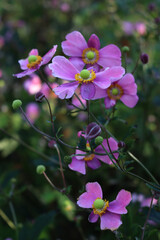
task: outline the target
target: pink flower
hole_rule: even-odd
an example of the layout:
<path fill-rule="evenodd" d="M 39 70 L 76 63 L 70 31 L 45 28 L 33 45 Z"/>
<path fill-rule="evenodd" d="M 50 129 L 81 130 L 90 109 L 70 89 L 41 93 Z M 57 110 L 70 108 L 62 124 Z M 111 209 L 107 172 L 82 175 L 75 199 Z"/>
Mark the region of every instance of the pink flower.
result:
<path fill-rule="evenodd" d="M 141 35 L 145 35 L 146 33 L 146 27 L 145 23 L 141 22 L 137 22 L 136 24 L 135 22 L 135 30 Z"/>
<path fill-rule="evenodd" d="M 29 119 L 31 122 L 32 123 L 36 122 L 35 121 L 38 117 L 40 113 L 39 107 L 38 104 L 37 104 L 33 102 L 34 103 L 29 103 L 26 107 L 26 114 Z"/>
<path fill-rule="evenodd" d="M 28 58 L 19 60 L 19 63 L 22 70 L 24 70 L 23 72 L 16 74 L 12 75 L 14 76 L 18 78 L 19 78 L 23 77 L 27 75 L 31 75 L 32 73 L 36 71 L 43 65 L 47 64 L 51 59 L 55 53 L 57 48 L 57 45 L 54 45 L 53 48 L 42 57 L 38 55 L 38 50 L 36 49 L 32 49 L 29 54 L 29 56 Z"/>
<path fill-rule="evenodd" d="M 41 92 L 46 96 L 44 97 L 51 98 L 57 98 L 57 96 L 54 92 L 50 90 L 48 86 L 44 83 L 42 85 Z M 50 85 L 52 88 L 53 89 L 57 87 L 59 85 L 56 83 L 51 83 Z"/>
<path fill-rule="evenodd" d="M 42 87 L 42 83 L 41 80 L 38 75 L 34 74 L 32 75 L 31 75 L 29 79 L 25 80 L 24 85 L 25 90 L 30 94 L 32 95 L 35 94 L 40 91 L 41 87 Z"/>
<path fill-rule="evenodd" d="M 53 76 L 67 80 L 71 82 L 63 84 L 56 88 L 54 88 L 54 92 L 62 99 L 67 98 L 71 98 L 73 95 L 78 86 L 80 85 L 80 89 L 81 95 L 83 99 L 88 100 L 93 98 L 95 94 L 95 86 L 97 86 L 103 89 L 105 89 L 109 87 L 111 83 L 111 79 L 117 80 L 123 76 L 124 72 L 124 68 L 118 66 L 110 68 L 108 68 L 103 71 L 96 73 L 95 73 L 92 68 L 91 70 L 83 69 L 80 65 L 76 67 L 75 66 L 75 65 L 64 57 L 60 56 L 55 56 L 57 57 L 54 57 L 51 64 L 49 64 L 49 67 L 52 71 Z"/>
<path fill-rule="evenodd" d="M 151 197 L 149 198 L 144 198 L 141 203 L 141 207 L 150 207 L 151 202 L 152 198 Z M 151 204 L 156 205 L 158 201 L 158 200 L 154 198 L 153 201 L 153 203 Z"/>
<path fill-rule="evenodd" d="M 130 203 L 131 199 L 131 193 L 123 189 L 119 192 L 115 200 L 111 202 L 110 203 L 107 199 L 103 200 L 103 195 L 101 187 L 98 183 L 99 182 L 91 182 L 86 184 L 86 192 L 81 195 L 78 199 L 77 203 L 79 207 L 86 208 L 91 208 L 93 209 L 90 215 L 89 216 L 89 222 L 93 223 L 97 221 L 100 216 L 100 226 L 101 230 L 105 230 L 108 229 L 112 231 L 113 231 L 119 228 L 122 223 L 121 218 L 121 214 L 126 214 L 127 212 L 126 206 Z"/>
<path fill-rule="evenodd" d="M 110 156 L 104 155 L 98 155 L 94 154 L 86 155 L 86 152 L 80 150 L 76 150 L 76 154 L 83 154 L 86 156 L 76 156 L 72 157 L 72 162 L 68 165 L 71 170 L 76 171 L 80 173 L 85 175 L 86 173 L 86 165 L 92 169 L 96 169 L 100 167 L 101 165 L 100 161 L 110 165 L 112 164 L 112 162 L 109 157 Z M 118 149 L 118 145 L 116 141 L 112 138 L 111 137 L 108 139 L 110 147 L 112 151 L 117 151 Z M 95 152 L 101 153 L 105 154 L 105 152 L 101 145 L 95 148 Z M 107 141 L 105 138 L 103 141 L 103 144 L 108 153 L 110 152 L 108 146 Z M 86 144 L 86 149 L 89 150 L 91 150 L 89 143 Z M 118 153 L 114 153 L 115 158 L 118 159 L 119 154 Z"/>
<path fill-rule="evenodd" d="M 66 35 L 66 41 L 62 41 L 62 47 L 63 51 L 66 55 L 71 56 L 70 60 L 77 66 L 79 65 L 83 68 L 85 64 L 94 65 L 99 65 L 105 68 L 108 67 L 117 66 L 121 66 L 121 54 L 120 50 L 116 45 L 112 44 L 108 45 L 101 49 L 100 48 L 100 42 L 98 37 L 94 34 L 92 34 L 88 41 L 88 44 L 81 33 L 77 31 L 74 31 Z"/>
<path fill-rule="evenodd" d="M 96 89 L 96 93 L 94 97 L 94 99 L 103 98 L 105 97 L 105 106 L 107 109 L 113 107 L 116 103 L 117 100 L 121 100 L 125 105 L 131 108 L 132 108 L 136 105 L 138 101 L 137 90 L 137 84 L 136 86 L 135 80 L 132 74 L 128 73 L 127 74 L 117 81 L 113 80 L 109 88 L 103 89 L 98 88 Z"/>

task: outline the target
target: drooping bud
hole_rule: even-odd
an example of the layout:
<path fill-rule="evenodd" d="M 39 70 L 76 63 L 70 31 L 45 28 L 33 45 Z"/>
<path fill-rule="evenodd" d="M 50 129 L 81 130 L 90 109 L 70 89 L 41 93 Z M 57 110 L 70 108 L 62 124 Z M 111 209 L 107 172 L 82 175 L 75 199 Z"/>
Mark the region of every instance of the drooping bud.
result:
<path fill-rule="evenodd" d="M 95 138 L 95 143 L 97 146 L 101 144 L 102 144 L 103 140 L 103 137 L 99 136 Z"/>
<path fill-rule="evenodd" d="M 83 79 L 88 79 L 90 75 L 90 71 L 86 69 L 82 70 L 80 73 L 80 77 Z"/>
<path fill-rule="evenodd" d="M 126 145 L 123 141 L 119 141 L 118 144 L 119 149 L 120 148 L 124 148 Z"/>
<path fill-rule="evenodd" d="M 105 202 L 101 199 L 96 199 L 93 204 L 96 209 L 102 209 L 104 205 Z"/>
<path fill-rule="evenodd" d="M 90 139 L 89 140 L 94 138 L 98 136 L 101 132 L 101 128 L 100 127 L 97 123 L 93 122 L 91 123 L 87 126 L 86 133 L 85 135 L 86 139 Z"/>
<path fill-rule="evenodd" d="M 43 171 L 44 173 L 46 169 L 44 165 L 38 165 L 36 169 L 37 174 L 43 174 Z"/>
<path fill-rule="evenodd" d="M 122 48 L 122 52 L 129 52 L 130 50 L 131 49 L 127 46 L 123 46 Z"/>
<path fill-rule="evenodd" d="M 56 143 L 56 141 L 52 140 L 48 142 L 48 147 L 53 148 L 55 147 Z"/>
<path fill-rule="evenodd" d="M 41 103 L 43 99 L 45 96 L 42 92 L 38 92 L 35 96 L 35 100 L 40 103 Z"/>
<path fill-rule="evenodd" d="M 141 61 L 143 64 L 147 64 L 149 60 L 149 58 L 147 54 L 146 53 L 142 53 L 140 57 Z"/>
<path fill-rule="evenodd" d="M 38 57 L 34 55 L 30 55 L 28 58 L 28 62 L 31 63 L 36 62 L 37 58 Z"/>
<path fill-rule="evenodd" d="M 19 108 L 20 106 L 21 108 L 22 102 L 22 101 L 18 99 L 16 101 L 15 99 L 12 103 L 12 106 L 14 110 Z"/>

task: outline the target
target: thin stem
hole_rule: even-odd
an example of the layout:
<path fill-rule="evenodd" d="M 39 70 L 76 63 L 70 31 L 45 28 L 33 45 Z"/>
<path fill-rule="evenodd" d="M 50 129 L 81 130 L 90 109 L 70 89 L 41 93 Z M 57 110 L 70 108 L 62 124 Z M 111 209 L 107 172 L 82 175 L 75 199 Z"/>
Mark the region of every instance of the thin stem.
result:
<path fill-rule="evenodd" d="M 145 239 L 144 238 L 144 235 L 147 224 L 147 222 L 148 222 L 151 211 L 154 197 L 154 193 L 152 196 L 152 197 L 149 209 L 146 220 L 145 221 L 144 225 L 142 229 L 142 233 L 141 240 Z"/>
<path fill-rule="evenodd" d="M 54 125 L 53 116 L 50 104 L 47 98 L 45 96 L 45 99 L 48 105 L 50 117 L 53 131 L 54 133 Z"/>
<path fill-rule="evenodd" d="M 135 66 L 132 72 L 133 75 L 137 67 L 139 62 L 140 56 L 138 56 Z"/>
<path fill-rule="evenodd" d="M 91 101 L 87 100 L 87 106 L 88 118 L 88 125 L 90 121 L 90 102 Z"/>
<path fill-rule="evenodd" d="M 66 183 L 63 170 L 61 158 L 60 152 L 58 147 L 56 143 L 54 146 L 55 147 L 58 154 L 59 162 L 61 175 L 62 177 L 64 188 L 66 188 L 66 186 L 67 188 Z"/>
<path fill-rule="evenodd" d="M 75 92 L 74 94 L 77 98 L 83 107 L 84 109 L 82 110 L 86 110 L 86 107 L 83 103 L 79 97 Z"/>
<path fill-rule="evenodd" d="M 61 190 L 54 185 L 48 177 L 44 171 L 43 174 L 44 176 L 48 182 L 52 187 L 54 189 L 61 192 Z"/>
<path fill-rule="evenodd" d="M 16 215 L 14 207 L 11 201 L 9 201 L 9 205 L 13 219 L 14 224 L 16 228 L 16 236 L 17 240 L 18 240 L 18 224 Z"/>
<path fill-rule="evenodd" d="M 47 85 L 51 91 L 53 91 L 51 86 L 50 85 L 46 80 L 41 70 L 39 70 L 39 73 L 42 79 Z"/>

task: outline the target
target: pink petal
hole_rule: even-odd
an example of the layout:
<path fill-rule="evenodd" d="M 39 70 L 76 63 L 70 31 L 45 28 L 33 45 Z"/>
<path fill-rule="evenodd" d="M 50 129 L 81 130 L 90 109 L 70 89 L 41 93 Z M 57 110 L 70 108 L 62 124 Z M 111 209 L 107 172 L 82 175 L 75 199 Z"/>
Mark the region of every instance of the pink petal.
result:
<path fill-rule="evenodd" d="M 131 108 L 133 108 L 137 103 L 139 99 L 137 95 L 123 95 L 120 99 L 125 105 Z"/>
<path fill-rule="evenodd" d="M 24 59 L 22 59 L 18 61 L 22 70 L 24 70 L 28 69 L 27 65 L 28 63 L 28 58 Z"/>
<path fill-rule="evenodd" d="M 137 85 L 135 84 L 135 80 L 132 74 L 128 73 L 129 74 L 126 74 L 123 78 L 118 81 L 118 84 L 123 88 L 124 94 L 131 95 L 136 95 L 137 93 Z"/>
<path fill-rule="evenodd" d="M 125 69 L 123 67 L 117 66 L 116 67 L 112 67 L 105 70 L 107 71 L 106 78 L 107 76 L 109 80 L 110 79 L 112 83 L 122 78 L 122 77 L 125 73 Z"/>
<path fill-rule="evenodd" d="M 106 89 L 102 89 L 97 86 L 95 86 L 95 91 L 96 89 L 94 97 L 93 96 L 92 100 L 100 99 L 105 97 L 108 96 L 107 93 Z"/>
<path fill-rule="evenodd" d="M 70 83 L 66 83 L 59 86 L 53 89 L 53 90 L 57 96 L 61 99 L 66 99 L 64 98 L 68 99 L 72 97 L 75 92 L 76 88 L 78 87 L 78 83 L 77 82 L 74 82 Z"/>
<path fill-rule="evenodd" d="M 37 49 L 33 49 L 29 52 L 29 56 L 32 55 L 36 55 L 37 56 L 39 54 Z"/>
<path fill-rule="evenodd" d="M 93 83 L 86 83 L 88 84 L 83 83 L 81 86 L 80 90 L 82 98 L 86 100 L 89 100 L 93 98 L 95 93 L 95 87 Z"/>
<path fill-rule="evenodd" d="M 99 87 L 103 89 L 109 88 L 108 87 L 111 85 L 111 81 L 107 74 L 107 70 L 103 71 L 98 73 L 96 73 L 96 77 L 94 81 L 95 84 Z"/>
<path fill-rule="evenodd" d="M 93 212 L 93 210 L 89 216 L 88 221 L 92 223 L 98 222 L 97 221 L 99 217 L 99 215 L 98 214 L 94 214 Z"/>
<path fill-rule="evenodd" d="M 94 160 L 88 161 L 87 162 L 88 167 L 90 167 L 92 169 L 96 169 L 100 167 L 101 165 L 101 164 L 98 159 L 94 158 L 92 159 Z"/>
<path fill-rule="evenodd" d="M 84 68 L 85 64 L 82 60 L 81 58 L 75 57 L 71 57 L 70 59 L 69 57 L 69 61 L 76 67 L 76 70 L 77 68 L 79 72 Z"/>
<path fill-rule="evenodd" d="M 108 229 L 112 231 L 113 231 L 119 228 L 122 223 L 121 218 L 122 217 L 118 214 L 110 213 L 111 212 L 107 212 L 101 216 L 101 221 L 100 226 L 101 230 L 105 230 Z"/>
<path fill-rule="evenodd" d="M 80 32 L 76 31 L 74 31 L 66 35 L 66 41 L 63 41 L 62 44 L 62 48 L 64 53 L 69 56 L 81 57 L 82 55 L 83 50 L 86 48 L 88 48 L 87 42 L 86 41 Z"/>
<path fill-rule="evenodd" d="M 16 74 L 14 74 L 12 75 L 18 78 L 24 77 L 25 76 L 30 75 L 38 69 L 28 69 L 23 72 Z"/>
<path fill-rule="evenodd" d="M 123 189 L 118 193 L 118 194 L 116 198 L 116 200 L 120 202 L 123 206 L 126 206 L 131 202 L 132 198 L 131 193 Z"/>
<path fill-rule="evenodd" d="M 49 67 L 52 71 L 53 76 L 67 80 L 75 80 L 75 74 L 77 74 L 79 72 L 69 60 L 62 56 L 57 56 L 52 59 L 52 63 L 48 65 L 50 66 Z"/>
<path fill-rule="evenodd" d="M 73 156 L 72 161 L 68 166 L 71 170 L 76 171 L 80 173 L 85 175 L 86 174 L 85 161 L 81 160 L 81 161 L 76 159 L 76 157 L 74 157 Z"/>
<path fill-rule="evenodd" d="M 81 195 L 80 196 L 77 202 L 78 206 L 85 208 L 92 208 L 93 203 L 98 197 L 102 198 L 102 190 L 100 186 L 97 182 L 93 182 L 91 183 L 87 183 L 86 186 L 86 191 L 88 192 L 86 192 Z"/>
<path fill-rule="evenodd" d="M 77 149 L 76 152 L 76 154 L 84 154 L 85 155 L 87 153 Z M 77 156 L 75 157 L 79 160 L 82 160 L 85 156 Z"/>
<path fill-rule="evenodd" d="M 116 104 L 116 100 L 111 99 L 108 97 L 106 97 L 104 101 L 105 107 L 107 109 L 111 108 L 112 107 Z"/>
<path fill-rule="evenodd" d="M 41 65 L 47 64 L 51 59 L 54 55 L 56 51 L 57 47 L 57 45 L 54 45 L 52 49 L 50 49 L 43 57 L 43 61 L 42 59 Z"/>
<path fill-rule="evenodd" d="M 89 40 L 88 41 L 88 47 L 90 48 L 94 48 L 98 50 L 99 50 L 100 46 L 100 42 L 98 36 L 96 34 L 92 34 Z"/>
<path fill-rule="evenodd" d="M 121 66 L 121 53 L 120 49 L 115 45 L 111 44 L 99 50 L 99 53 L 100 57 L 98 61 L 98 64 L 105 68 L 108 67 L 117 66 Z"/>

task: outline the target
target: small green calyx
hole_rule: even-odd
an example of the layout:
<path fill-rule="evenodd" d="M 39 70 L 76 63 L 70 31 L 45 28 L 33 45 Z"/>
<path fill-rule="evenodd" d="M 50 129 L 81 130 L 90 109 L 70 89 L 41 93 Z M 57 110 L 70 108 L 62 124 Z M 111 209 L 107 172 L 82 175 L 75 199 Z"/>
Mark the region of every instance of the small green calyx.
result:
<path fill-rule="evenodd" d="M 130 50 L 128 46 L 123 46 L 122 49 L 123 52 L 129 52 Z"/>
<path fill-rule="evenodd" d="M 97 199 L 93 202 L 95 203 L 93 204 L 96 209 L 102 209 L 104 206 L 105 202 L 101 199 Z"/>
<path fill-rule="evenodd" d="M 119 92 L 117 88 L 113 88 L 112 91 L 112 95 L 116 96 L 116 94 L 117 96 Z"/>
<path fill-rule="evenodd" d="M 19 108 L 20 106 L 21 108 L 22 102 L 22 101 L 18 99 L 16 101 L 15 99 L 12 103 L 12 106 L 14 110 Z"/>
<path fill-rule="evenodd" d="M 95 57 L 95 55 L 93 51 L 89 51 L 86 56 L 87 56 L 88 59 L 91 60 Z"/>
<path fill-rule="evenodd" d="M 98 135 L 95 139 L 95 144 L 98 145 L 102 144 L 103 142 L 103 137 L 99 136 Z"/>
<path fill-rule="evenodd" d="M 44 173 L 46 169 L 44 165 L 38 165 L 36 169 L 37 174 L 43 174 L 43 171 Z"/>
<path fill-rule="evenodd" d="M 28 61 L 30 64 L 37 61 L 37 57 L 35 55 L 31 55 L 28 57 Z"/>
<path fill-rule="evenodd" d="M 86 69 L 82 70 L 80 73 L 80 77 L 83 79 L 88 79 L 90 76 L 90 71 L 89 71 Z"/>

